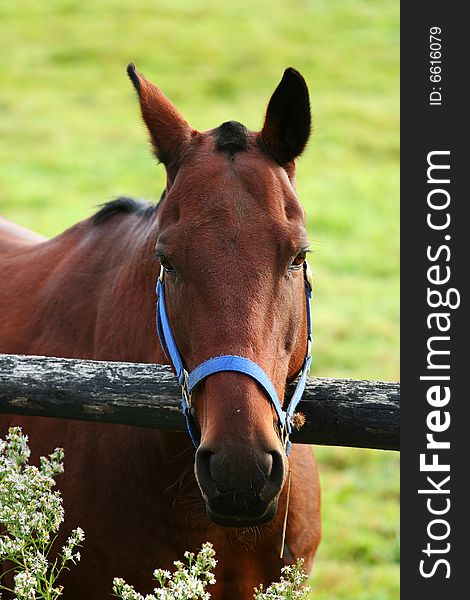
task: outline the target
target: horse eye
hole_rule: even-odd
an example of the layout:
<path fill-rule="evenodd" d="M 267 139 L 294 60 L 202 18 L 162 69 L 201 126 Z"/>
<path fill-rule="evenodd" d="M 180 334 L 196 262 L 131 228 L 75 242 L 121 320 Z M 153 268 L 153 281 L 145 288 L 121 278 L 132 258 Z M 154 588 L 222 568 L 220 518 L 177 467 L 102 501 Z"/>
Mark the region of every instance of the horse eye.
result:
<path fill-rule="evenodd" d="M 175 270 L 171 263 L 169 261 L 166 256 L 162 255 L 158 255 L 158 259 L 159 259 L 161 265 L 165 271 L 166 273 L 170 273 L 170 274 L 175 272 Z"/>
<path fill-rule="evenodd" d="M 306 251 L 302 249 L 294 259 L 291 264 L 291 268 L 295 270 L 295 269 L 299 269 L 303 264 L 306 259 Z"/>

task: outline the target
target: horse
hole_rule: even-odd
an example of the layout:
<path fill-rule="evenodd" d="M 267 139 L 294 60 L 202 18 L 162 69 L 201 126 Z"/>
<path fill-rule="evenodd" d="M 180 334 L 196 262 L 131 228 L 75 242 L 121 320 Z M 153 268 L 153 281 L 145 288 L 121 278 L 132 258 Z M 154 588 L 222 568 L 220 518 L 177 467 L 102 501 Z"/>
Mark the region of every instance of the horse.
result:
<path fill-rule="evenodd" d="M 137 93 L 141 111 L 156 157 L 166 167 L 166 189 L 156 205 L 122 196 L 101 206 L 96 213 L 49 240 L 2 220 L 0 224 L 0 352 L 114 361 L 171 364 L 165 342 L 156 335 L 154 283 L 163 280 L 167 320 L 186 375 L 203 362 L 222 356 L 235 356 L 265 372 L 278 398 L 283 399 L 286 385 L 297 377 L 306 359 L 309 317 L 305 299 L 304 269 L 308 244 L 304 211 L 296 195 L 295 162 L 308 142 L 311 126 L 309 92 L 303 76 L 293 68 L 286 69 L 268 104 L 262 129 L 256 132 L 233 120 L 203 133 L 191 127 L 170 100 L 131 64 L 127 71 Z M 194 445 L 188 433 L 37 417 L 1 416 L 2 434 L 10 425 L 20 425 L 29 436 L 34 460 L 58 447 L 65 448 L 65 474 L 59 480 L 65 508 L 64 538 L 77 525 L 86 531 L 82 560 L 63 577 L 65 600 L 100 600 L 111 595 L 113 577 L 122 577 L 143 593 L 149 593 L 155 585 L 151 575 L 156 567 L 171 570 L 186 550 L 195 551 L 209 540 L 217 553 L 216 585 L 210 588 L 213 600 L 252 598 L 254 586 L 278 580 L 281 567 L 302 557 L 309 571 L 321 536 L 319 479 L 313 452 L 309 446 L 294 445 L 288 457 L 276 409 L 259 380 L 234 369 L 214 371 L 192 390 L 190 416 L 199 440 Z M 284 556 L 280 553 L 289 494 Z"/>

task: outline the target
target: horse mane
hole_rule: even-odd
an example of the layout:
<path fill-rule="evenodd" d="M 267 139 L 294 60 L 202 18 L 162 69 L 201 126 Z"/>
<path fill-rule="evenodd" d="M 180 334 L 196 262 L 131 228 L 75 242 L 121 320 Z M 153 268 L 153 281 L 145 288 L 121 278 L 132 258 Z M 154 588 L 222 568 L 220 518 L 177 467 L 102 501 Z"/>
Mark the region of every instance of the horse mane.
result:
<path fill-rule="evenodd" d="M 99 225 L 106 222 L 115 216 L 119 214 L 136 215 L 148 218 L 154 215 L 165 195 L 164 191 L 158 204 L 125 196 L 121 196 L 115 199 L 102 204 L 99 209 L 91 218 L 92 224 Z"/>

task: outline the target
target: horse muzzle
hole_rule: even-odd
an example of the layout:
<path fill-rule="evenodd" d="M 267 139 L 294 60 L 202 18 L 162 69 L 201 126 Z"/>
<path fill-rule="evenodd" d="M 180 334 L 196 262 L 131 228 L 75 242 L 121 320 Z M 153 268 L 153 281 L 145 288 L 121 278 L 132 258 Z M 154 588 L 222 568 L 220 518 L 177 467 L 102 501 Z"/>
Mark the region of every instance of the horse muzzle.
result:
<path fill-rule="evenodd" d="M 285 480 L 284 456 L 278 451 L 254 453 L 249 461 L 243 453 L 213 452 L 201 446 L 196 453 L 195 474 L 205 502 L 208 516 L 216 524 L 228 527 L 246 527 L 264 524 L 270 521 L 277 513 L 278 499 Z"/>

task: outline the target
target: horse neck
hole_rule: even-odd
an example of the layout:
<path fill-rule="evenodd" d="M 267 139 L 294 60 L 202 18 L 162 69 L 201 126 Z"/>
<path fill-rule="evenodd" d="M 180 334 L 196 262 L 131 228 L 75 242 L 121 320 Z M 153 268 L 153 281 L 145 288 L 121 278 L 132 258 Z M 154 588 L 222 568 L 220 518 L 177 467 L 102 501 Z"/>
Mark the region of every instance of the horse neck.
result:
<path fill-rule="evenodd" d="M 165 362 L 164 355 L 160 347 L 155 326 L 155 284 L 158 273 L 158 264 L 155 258 L 154 249 L 157 232 L 156 219 L 146 221 L 137 217 L 124 217 L 113 227 L 113 222 L 103 225 L 103 235 L 108 227 L 110 237 L 107 248 L 98 252 L 99 294 L 95 307 L 94 344 L 94 358 L 104 360 L 113 360 L 139 362 Z"/>
<path fill-rule="evenodd" d="M 112 215 L 106 222 L 96 223 L 91 219 L 80 223 L 21 258 L 16 270 L 29 275 L 16 280 L 15 297 L 30 298 L 29 289 L 37 290 L 34 304 L 30 303 L 19 312 L 17 329 L 23 328 L 10 345 L 9 351 L 57 356 L 89 359 L 140 362 L 164 362 L 155 327 L 155 283 L 158 272 L 158 264 L 153 255 L 157 226 L 155 217 L 144 218 L 137 215 Z M 28 343 L 26 347 L 17 346 L 22 340 Z"/>

